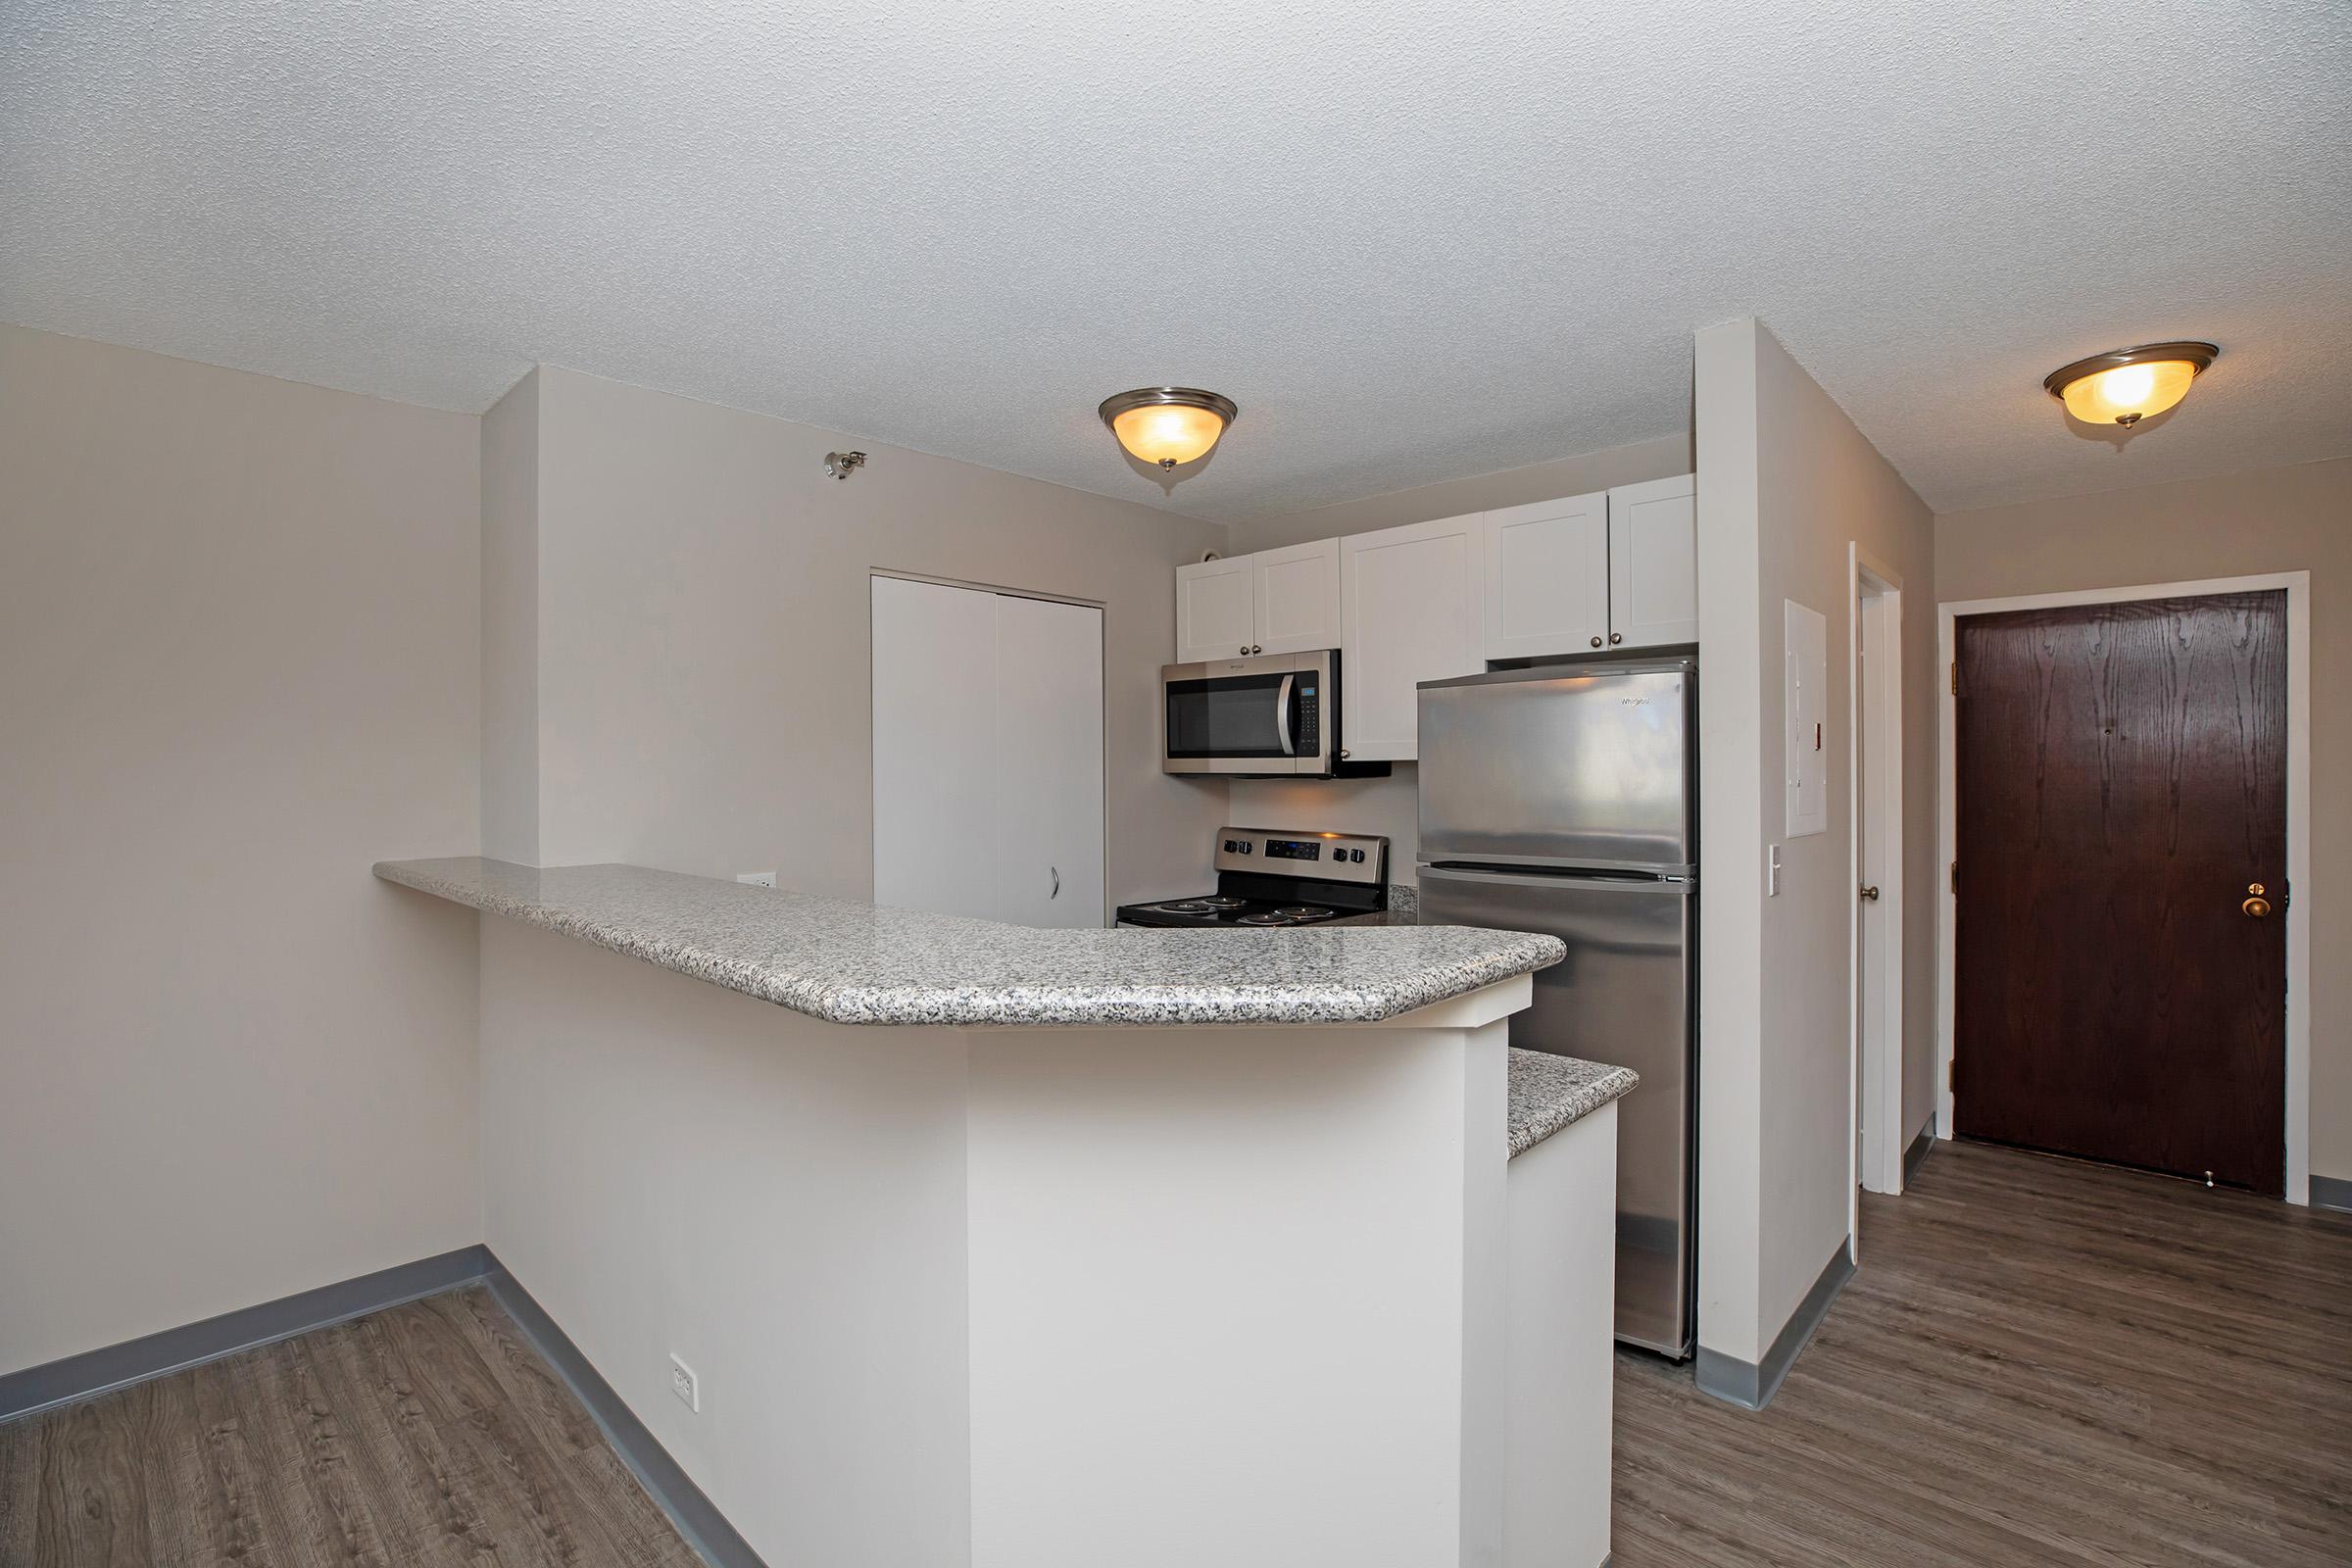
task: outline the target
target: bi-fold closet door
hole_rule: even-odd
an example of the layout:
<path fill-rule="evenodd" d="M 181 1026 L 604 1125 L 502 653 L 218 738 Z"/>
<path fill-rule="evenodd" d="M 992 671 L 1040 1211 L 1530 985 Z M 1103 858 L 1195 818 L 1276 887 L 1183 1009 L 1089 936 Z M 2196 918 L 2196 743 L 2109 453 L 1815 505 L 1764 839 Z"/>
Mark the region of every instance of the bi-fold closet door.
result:
<path fill-rule="evenodd" d="M 877 575 L 871 579 L 874 902 L 1040 926 L 1099 926 L 1104 923 L 1103 698 L 1101 609 L 1005 593 Z"/>

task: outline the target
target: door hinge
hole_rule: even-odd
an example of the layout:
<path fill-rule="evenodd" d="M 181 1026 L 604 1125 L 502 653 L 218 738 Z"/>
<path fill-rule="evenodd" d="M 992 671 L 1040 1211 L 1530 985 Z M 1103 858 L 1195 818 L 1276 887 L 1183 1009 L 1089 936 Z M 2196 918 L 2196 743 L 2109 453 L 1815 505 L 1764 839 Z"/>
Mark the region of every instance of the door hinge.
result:
<path fill-rule="evenodd" d="M 1959 682 L 1957 662 L 1955 661 L 1949 663 L 1949 689 L 1951 694 L 1955 696 L 1959 694 Z"/>
<path fill-rule="evenodd" d="M 1956 896 L 1958 890 L 1958 875 L 1957 860 L 1949 862 L 1948 872 L 1949 891 Z"/>

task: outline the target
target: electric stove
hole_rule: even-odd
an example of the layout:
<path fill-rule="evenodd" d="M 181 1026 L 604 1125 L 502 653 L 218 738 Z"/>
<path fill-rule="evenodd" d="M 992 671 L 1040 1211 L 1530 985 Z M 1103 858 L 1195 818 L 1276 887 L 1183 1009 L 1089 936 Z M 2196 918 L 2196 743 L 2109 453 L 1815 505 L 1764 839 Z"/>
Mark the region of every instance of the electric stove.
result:
<path fill-rule="evenodd" d="M 1116 923 L 1126 926 L 1277 928 L 1311 925 L 1387 908 L 1387 840 L 1383 837 L 1305 831 L 1227 828 L 1219 829 L 1214 863 L 1219 877 L 1214 891 L 1191 897 L 1120 906 Z"/>

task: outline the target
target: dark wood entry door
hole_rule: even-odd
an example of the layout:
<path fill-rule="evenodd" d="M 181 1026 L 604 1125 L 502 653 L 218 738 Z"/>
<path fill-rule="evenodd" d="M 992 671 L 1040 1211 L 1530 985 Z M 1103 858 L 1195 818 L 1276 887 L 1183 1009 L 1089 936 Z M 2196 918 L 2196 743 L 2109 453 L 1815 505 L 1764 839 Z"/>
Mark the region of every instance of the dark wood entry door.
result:
<path fill-rule="evenodd" d="M 1957 897 L 1954 1096 L 1959 1134 L 2201 1178 L 2275 1195 L 2283 1191 L 2286 658 L 2285 594 L 2261 592 L 2039 610 L 1966 617 L 1957 622 Z"/>

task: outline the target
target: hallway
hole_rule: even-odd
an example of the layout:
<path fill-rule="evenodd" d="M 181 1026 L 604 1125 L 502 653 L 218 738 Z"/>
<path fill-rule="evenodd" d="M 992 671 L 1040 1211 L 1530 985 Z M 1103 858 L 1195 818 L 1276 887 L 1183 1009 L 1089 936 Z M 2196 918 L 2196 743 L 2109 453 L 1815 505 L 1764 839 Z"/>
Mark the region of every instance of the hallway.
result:
<path fill-rule="evenodd" d="M 1613 1568 L 1983 1568 L 1987 1565 L 2338 1568 L 2352 1560 L 2352 1216 L 1986 1146 L 1941 1143 L 1901 1199 L 1862 1195 L 1862 1265 L 1768 1410 L 1749 1414 L 1695 1393 L 1687 1370 L 1624 1350 L 1619 1353 Z"/>

